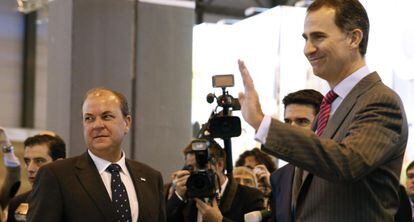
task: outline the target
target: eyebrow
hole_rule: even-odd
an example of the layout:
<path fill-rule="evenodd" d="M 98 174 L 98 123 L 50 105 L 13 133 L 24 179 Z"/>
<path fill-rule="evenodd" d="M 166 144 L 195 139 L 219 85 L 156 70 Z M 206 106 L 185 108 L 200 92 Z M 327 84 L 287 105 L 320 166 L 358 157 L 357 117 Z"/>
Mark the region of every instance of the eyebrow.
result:
<path fill-rule="evenodd" d="M 326 33 L 321 31 L 316 31 L 312 32 L 308 35 L 310 36 L 325 35 L 326 35 Z M 304 33 L 303 32 L 302 37 L 306 39 L 307 37 L 308 36 Z"/>
<path fill-rule="evenodd" d="M 106 111 L 101 114 L 101 115 L 112 114 L 114 114 L 110 111 Z"/>

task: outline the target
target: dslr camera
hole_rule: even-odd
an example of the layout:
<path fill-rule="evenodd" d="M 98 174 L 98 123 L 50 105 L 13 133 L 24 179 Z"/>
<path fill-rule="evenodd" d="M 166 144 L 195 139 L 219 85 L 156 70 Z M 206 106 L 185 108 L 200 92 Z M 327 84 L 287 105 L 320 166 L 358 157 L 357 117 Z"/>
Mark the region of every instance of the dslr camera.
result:
<path fill-rule="evenodd" d="M 206 198 L 213 198 L 216 194 L 216 174 L 210 169 L 208 169 L 208 163 L 213 160 L 210 155 L 209 150 L 211 143 L 209 140 L 203 139 L 197 139 L 192 141 L 192 151 L 194 152 L 196 160 L 196 167 L 191 172 L 190 176 L 186 182 L 187 190 L 187 197 L 192 198 L 196 197 L 201 199 Z"/>

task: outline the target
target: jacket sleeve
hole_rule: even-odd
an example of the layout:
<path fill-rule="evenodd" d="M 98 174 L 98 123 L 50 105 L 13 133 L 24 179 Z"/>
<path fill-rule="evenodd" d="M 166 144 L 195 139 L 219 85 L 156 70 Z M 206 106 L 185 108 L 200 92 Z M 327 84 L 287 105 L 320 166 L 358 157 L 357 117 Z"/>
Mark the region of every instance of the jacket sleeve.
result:
<path fill-rule="evenodd" d="M 9 202 L 12 197 L 14 197 L 18 190 L 20 186 L 20 166 L 15 166 L 17 167 L 6 167 L 6 176 L 1 188 L 0 193 L 0 199 L 1 209 L 5 209 Z"/>
<path fill-rule="evenodd" d="M 295 127 L 289 126 L 277 120 L 272 120 L 264 149 L 278 157 L 327 180 L 335 182 L 344 181 L 356 181 L 372 172 L 376 168 L 390 161 L 403 155 L 407 141 L 407 124 L 406 119 L 402 105 L 397 97 L 390 93 L 377 93 L 365 98 L 359 98 L 355 106 L 350 112 L 347 119 L 341 125 L 334 138 L 322 138 L 317 135 Z M 332 117 L 334 120 L 339 108 Z"/>
<path fill-rule="evenodd" d="M 175 192 L 167 201 L 166 206 L 167 221 L 170 222 L 180 222 L 184 221 L 182 212 L 185 205 L 185 202 L 180 199 Z"/>
<path fill-rule="evenodd" d="M 51 169 L 46 166 L 40 168 L 37 174 L 33 187 L 31 194 L 28 197 L 29 208 L 27 218 L 27 222 L 39 222 L 37 221 L 48 222 L 63 221 L 62 196 L 59 184 L 57 179 L 55 175 Z"/>

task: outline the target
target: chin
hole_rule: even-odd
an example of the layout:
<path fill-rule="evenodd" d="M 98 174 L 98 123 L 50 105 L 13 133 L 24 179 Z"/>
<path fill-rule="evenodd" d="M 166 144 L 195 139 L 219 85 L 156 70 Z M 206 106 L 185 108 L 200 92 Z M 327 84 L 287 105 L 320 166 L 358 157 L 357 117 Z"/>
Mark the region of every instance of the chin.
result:
<path fill-rule="evenodd" d="M 91 149 L 97 151 L 97 152 L 102 151 L 108 150 L 110 149 L 110 145 L 108 144 L 98 143 L 100 144 L 92 144 Z"/>

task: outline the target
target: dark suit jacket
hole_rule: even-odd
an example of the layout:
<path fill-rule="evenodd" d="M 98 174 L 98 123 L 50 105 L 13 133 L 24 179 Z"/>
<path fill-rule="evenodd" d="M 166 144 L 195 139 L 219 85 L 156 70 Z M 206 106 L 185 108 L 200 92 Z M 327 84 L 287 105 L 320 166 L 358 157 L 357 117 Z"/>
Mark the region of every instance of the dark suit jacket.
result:
<path fill-rule="evenodd" d="M 287 164 L 281 168 L 271 174 L 270 180 L 272 189 L 272 219 L 269 221 L 284 222 L 292 222 L 293 220 L 291 206 L 292 190 L 292 186 L 295 167 L 291 164 Z M 411 222 L 411 205 L 407 195 L 404 187 L 401 184 L 399 187 L 399 194 L 400 204 L 397 212 L 395 216 L 395 222 Z"/>
<path fill-rule="evenodd" d="M 21 183 L 20 180 L 20 172 L 21 168 L 22 167 L 19 166 L 15 167 L 6 167 L 6 175 L 3 183 L 0 190 L 0 205 L 2 209 L 5 209 L 6 207 L 9 203 L 10 199 L 14 197 L 17 192 L 19 188 Z"/>
<path fill-rule="evenodd" d="M 398 95 L 383 84 L 377 73 L 371 73 L 360 81 L 350 92 L 342 102 L 328 122 L 323 134 L 319 137 L 315 134 L 309 136 L 308 132 L 297 127 L 293 127 L 276 120 L 272 120 L 264 149 L 274 155 L 310 172 L 303 183 L 296 201 L 295 218 L 299 221 L 333 221 L 337 222 L 360 221 L 393 221 L 399 205 L 398 187 L 403 158 L 407 142 L 408 130 L 407 121 L 402 103 Z"/>
<path fill-rule="evenodd" d="M 272 221 L 283 222 L 292 222 L 293 220 L 291 212 L 292 186 L 295 166 L 288 164 L 271 173 L 270 180 L 272 191 L 271 195 L 272 217 Z"/>
<path fill-rule="evenodd" d="M 244 222 L 244 214 L 250 212 L 264 209 L 263 194 L 259 190 L 238 184 L 232 179 L 230 179 L 221 199 L 219 204 L 219 208 L 223 216 L 223 221 L 227 221 Z M 188 200 L 187 202 L 181 201 L 177 195 L 175 193 L 167 202 L 167 222 L 196 222 L 197 214 L 197 209 L 194 200 Z"/>
<path fill-rule="evenodd" d="M 30 191 L 29 191 L 22 194 L 16 196 L 12 199 L 10 201 L 8 209 L 7 222 L 14 222 L 16 221 L 15 216 L 15 212 L 19 205 L 23 203 L 27 203 L 27 198 L 30 193 Z"/>
<path fill-rule="evenodd" d="M 115 215 L 111 206 L 111 200 L 93 161 L 87 152 L 80 156 L 54 162 L 43 166 L 38 172 L 31 194 L 28 198 L 29 204 L 28 221 L 39 222 L 71 221 L 76 222 L 108 221 L 109 222 L 115 221 Z M 127 159 L 126 164 L 134 184 L 139 206 L 139 222 L 158 222 L 165 221 L 165 205 L 163 193 L 163 185 L 161 174 L 144 164 Z"/>
<path fill-rule="evenodd" d="M 395 216 L 395 222 L 412 222 L 412 213 L 411 204 L 409 198 L 407 194 L 404 186 L 400 185 L 399 188 L 400 205 L 398 210 Z"/>

